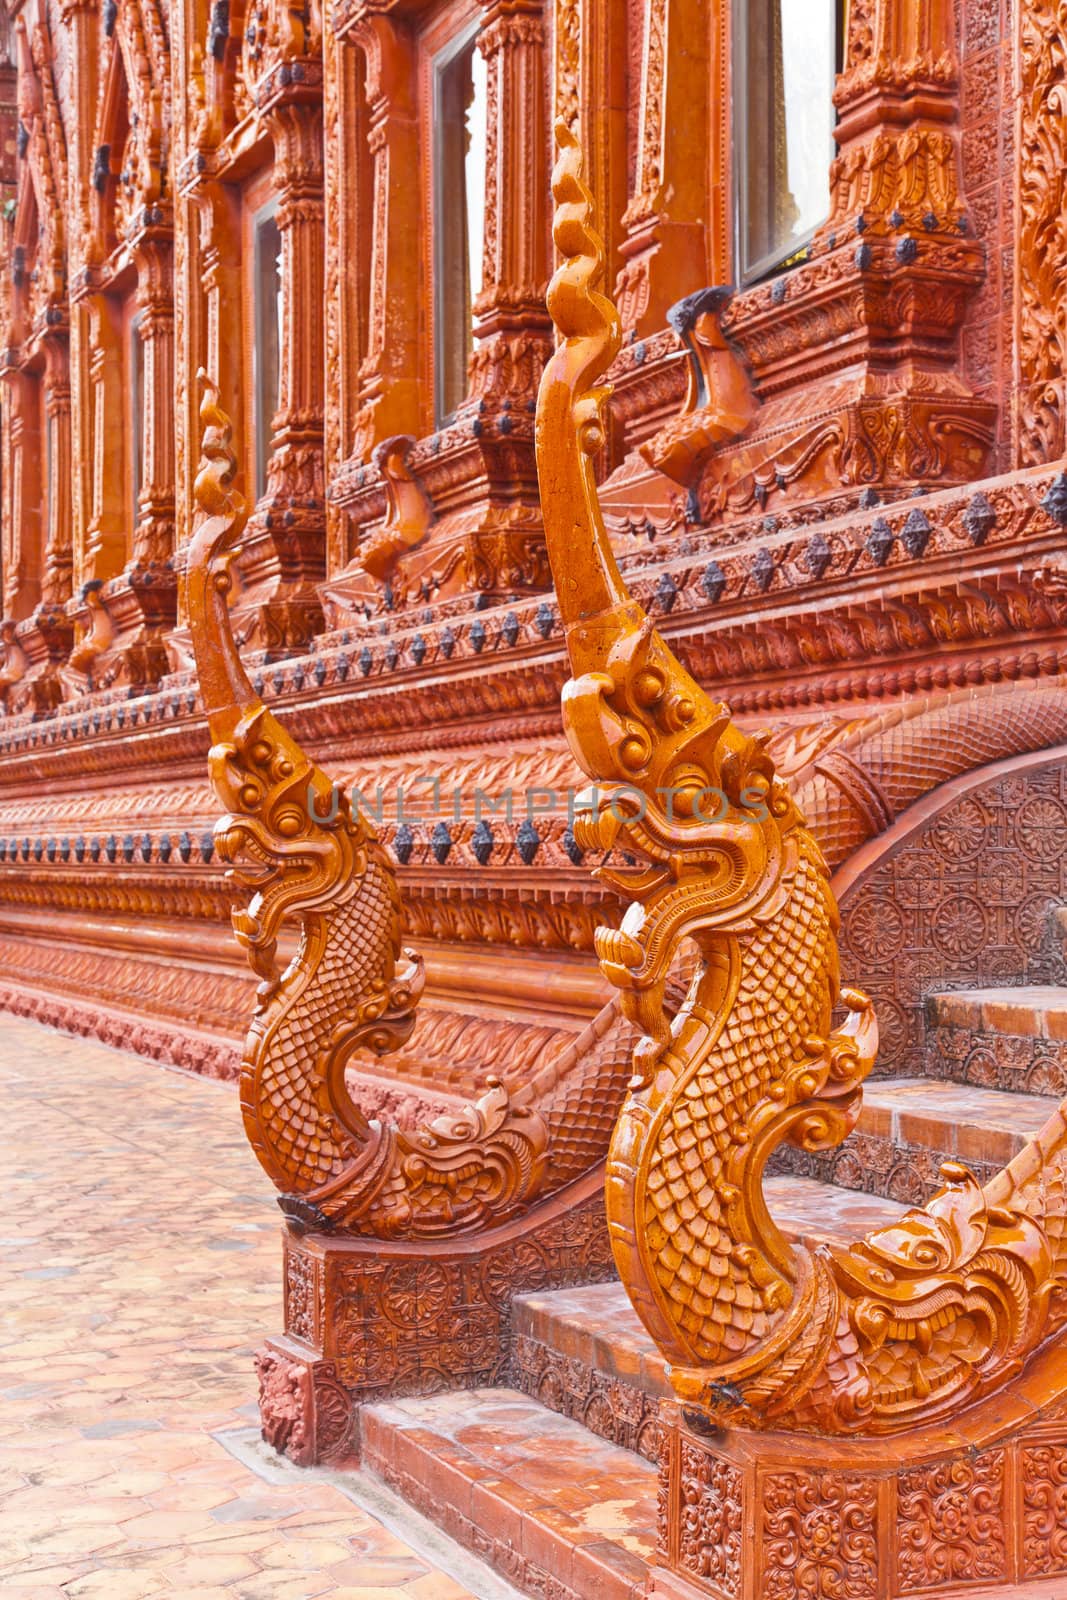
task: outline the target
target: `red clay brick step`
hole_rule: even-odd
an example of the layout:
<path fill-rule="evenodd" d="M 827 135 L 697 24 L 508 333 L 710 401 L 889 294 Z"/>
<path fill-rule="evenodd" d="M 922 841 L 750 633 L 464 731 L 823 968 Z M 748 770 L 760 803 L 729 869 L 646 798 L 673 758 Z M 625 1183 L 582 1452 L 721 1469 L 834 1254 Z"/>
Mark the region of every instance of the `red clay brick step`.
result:
<path fill-rule="evenodd" d="M 645 1600 L 655 1537 L 657 1472 L 652 1464 L 591 1436 L 581 1425 L 552 1413 L 521 1394 L 504 1388 L 379 1404 L 363 1412 L 363 1463 L 452 1536 L 496 1567 L 514 1586 L 533 1597 L 550 1593 L 554 1600 Z M 1066 1577 L 988 1590 L 958 1592 L 968 1600 L 1067 1600 Z"/>
<path fill-rule="evenodd" d="M 998 1168 L 1010 1161 L 1058 1108 L 1057 1098 L 921 1078 L 917 1079 L 876 1080 L 865 1086 L 863 1107 L 858 1126 L 861 1133 L 887 1139 L 898 1145 L 907 1145 L 931 1149 L 947 1159 L 957 1159 L 967 1163 L 988 1163 Z"/>
<path fill-rule="evenodd" d="M 1031 1093 L 1064 1096 L 1067 1092 L 1067 988 L 1048 986 L 1027 986 L 933 993 L 927 997 L 922 1067 L 928 1077 Z"/>
<path fill-rule="evenodd" d="M 656 1414 L 660 1398 L 670 1393 L 663 1361 L 636 1315 L 622 1286 L 618 1282 L 517 1297 L 514 1303 L 513 1381 L 516 1387 L 545 1406 L 575 1420 L 609 1442 L 654 1458 Z M 899 1204 L 803 1178 L 778 1175 L 767 1180 L 765 1188 L 772 1213 L 788 1234 L 846 1243 L 873 1228 L 897 1220 L 903 1208 Z"/>
<path fill-rule="evenodd" d="M 657 1471 L 652 1464 L 589 1433 L 585 1428 L 511 1389 L 487 1389 L 376 1405 L 362 1411 L 362 1464 L 524 1592 L 543 1596 L 552 1577 L 559 1600 L 635 1600 L 644 1595 L 655 1538 Z"/>
<path fill-rule="evenodd" d="M 1052 986 L 1005 987 L 934 992 L 926 1000 L 927 1015 L 934 1025 L 964 1027 L 1067 1042 L 1067 988 Z"/>

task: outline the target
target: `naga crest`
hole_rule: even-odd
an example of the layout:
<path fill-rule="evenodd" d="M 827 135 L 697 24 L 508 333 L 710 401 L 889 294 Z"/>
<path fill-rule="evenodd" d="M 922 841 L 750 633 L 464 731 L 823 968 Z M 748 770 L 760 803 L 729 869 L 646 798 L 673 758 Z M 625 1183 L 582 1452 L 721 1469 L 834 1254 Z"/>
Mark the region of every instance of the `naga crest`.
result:
<path fill-rule="evenodd" d="M 610 302 L 593 289 L 604 263 L 575 137 L 558 124 L 555 241 L 564 259 L 549 290 L 549 307 L 563 340 L 543 375 L 536 440 L 546 534 L 574 675 L 563 695 L 564 722 L 573 753 L 596 785 L 574 829 L 584 847 L 613 852 L 600 871 L 630 902 L 620 929 L 597 932 L 600 962 L 644 1036 L 609 1155 L 606 1202 L 616 1264 L 636 1309 L 668 1362 L 672 1384 L 695 1424 L 878 1435 L 943 1417 L 1008 1385 L 1043 1341 L 1067 1322 L 1067 1103 L 985 1188 L 958 1162 L 941 1169 L 945 1186 L 926 1207 L 848 1247 L 787 1242 L 770 1215 L 762 1187 L 766 1163 L 783 1140 L 810 1150 L 831 1149 L 852 1130 L 878 1042 L 873 1008 L 863 993 L 838 987 L 836 909 L 823 856 L 772 764 L 764 738 L 745 734 L 696 684 L 626 589 L 600 514 L 591 459 L 604 440 L 602 375 L 619 347 L 619 323 Z M 663 980 L 685 939 L 695 956 L 688 996 L 669 1027 L 662 1009 Z M 852 1012 L 836 1030 L 831 1015 L 840 999 Z"/>
<path fill-rule="evenodd" d="M 261 979 L 260 1000 L 264 1004 L 277 987 L 276 947 L 284 920 L 321 909 L 356 891 L 367 865 L 366 850 L 372 831 L 365 819 L 354 814 L 349 800 L 311 760 L 254 691 L 239 660 L 228 621 L 228 599 L 234 583 L 232 567 L 247 514 L 243 499 L 233 488 L 236 466 L 229 419 L 219 408 L 217 387 L 201 372 L 202 457 L 194 490 L 204 517 L 191 540 L 187 564 L 190 617 L 194 635 L 209 627 L 216 647 L 207 661 L 200 660 L 200 677 L 213 737 L 209 758 L 209 777 L 225 812 L 214 827 L 218 856 L 232 866 L 232 880 L 254 892 L 249 905 L 234 911 L 234 931 Z"/>
<path fill-rule="evenodd" d="M 545 370 L 537 409 L 538 462 L 550 549 L 574 676 L 563 691 L 563 725 L 575 759 L 597 786 L 580 800 L 573 833 L 583 849 L 639 859 L 639 868 L 601 867 L 597 874 L 632 902 L 620 929 L 598 929 L 596 947 L 605 973 L 621 991 L 623 1007 L 645 1034 L 636 1056 L 639 1074 L 650 1073 L 670 1037 L 663 990 L 680 939 L 753 932 L 778 911 L 797 860 L 792 835 L 799 815 L 765 748 L 766 736 L 741 734 L 726 705 L 712 700 L 683 667 L 626 589 L 609 544 L 596 494 L 593 459 L 605 440 L 602 408 L 610 392 L 594 383 L 620 348 L 620 326 L 615 306 L 593 287 L 604 269 L 603 246 L 590 226 L 591 198 L 581 178 L 581 150 L 565 123 L 556 125 L 560 154 L 553 178 L 556 244 L 565 258 L 548 291 L 549 311 L 564 338 Z"/>

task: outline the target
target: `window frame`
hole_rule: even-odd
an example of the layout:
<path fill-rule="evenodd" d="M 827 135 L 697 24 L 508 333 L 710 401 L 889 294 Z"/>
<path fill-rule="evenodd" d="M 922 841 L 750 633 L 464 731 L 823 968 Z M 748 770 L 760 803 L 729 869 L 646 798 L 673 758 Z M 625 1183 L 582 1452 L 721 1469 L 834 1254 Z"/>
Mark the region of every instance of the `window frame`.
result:
<path fill-rule="evenodd" d="M 440 154 L 438 130 L 443 121 L 443 80 L 448 68 L 472 45 L 476 48 L 483 20 L 480 14 L 469 19 L 429 56 L 430 114 L 429 138 L 432 171 L 430 232 L 431 236 L 433 411 L 434 429 L 446 427 L 454 418 L 458 407 L 447 410 L 445 404 L 446 363 L 443 358 L 446 321 L 443 306 L 449 230 L 437 225 L 448 197 L 446 165 Z M 473 345 L 473 294 L 471 298 L 471 341 Z"/>
<path fill-rule="evenodd" d="M 283 291 L 281 269 L 282 236 L 277 226 L 278 197 L 274 196 L 252 211 L 250 216 L 252 293 L 251 298 L 251 380 L 254 498 L 257 503 L 267 492 L 274 417 L 280 407 L 281 385 Z M 263 260 L 262 231 L 267 223 L 273 223 L 278 239 L 277 264 L 277 289 L 271 321 L 275 348 L 276 394 L 269 416 L 264 414 L 264 367 L 261 346 L 261 334 L 267 325 L 261 292 Z"/>
<path fill-rule="evenodd" d="M 786 247 L 767 253 L 746 267 L 743 259 L 748 220 L 747 192 L 748 188 L 748 42 L 747 13 L 752 0 L 733 0 L 730 13 L 732 40 L 730 72 L 732 109 L 730 121 L 733 155 L 730 174 L 734 197 L 733 212 L 734 243 L 732 252 L 734 279 L 744 289 L 775 276 L 805 252 L 826 219 L 826 215 Z M 841 70 L 849 0 L 832 0 L 834 33 L 833 52 L 835 79 Z M 831 102 L 833 114 L 827 160 L 828 172 L 835 153 L 833 130 L 837 117 Z"/>

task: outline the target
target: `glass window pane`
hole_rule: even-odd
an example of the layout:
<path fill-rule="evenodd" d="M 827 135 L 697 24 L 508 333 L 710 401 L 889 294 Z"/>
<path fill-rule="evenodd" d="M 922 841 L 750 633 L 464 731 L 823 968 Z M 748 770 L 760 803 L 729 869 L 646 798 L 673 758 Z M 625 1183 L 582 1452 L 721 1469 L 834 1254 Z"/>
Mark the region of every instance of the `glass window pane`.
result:
<path fill-rule="evenodd" d="M 475 29 L 469 31 L 439 53 L 434 62 L 434 276 L 435 404 L 437 425 L 444 423 L 462 403 L 467 391 L 467 366 L 473 343 L 473 302 L 482 288 L 488 98 L 486 62 L 477 48 Z"/>
<path fill-rule="evenodd" d="M 281 237 L 273 211 L 255 219 L 254 300 L 255 341 L 253 354 L 254 378 L 256 466 L 256 498 L 265 494 L 273 419 L 279 404 L 281 329 Z"/>
<path fill-rule="evenodd" d="M 737 144 L 740 277 L 748 281 L 784 261 L 807 241 L 829 211 L 829 167 L 833 152 L 834 109 L 832 102 L 837 53 L 837 0 L 740 0 L 737 51 L 739 78 Z"/>

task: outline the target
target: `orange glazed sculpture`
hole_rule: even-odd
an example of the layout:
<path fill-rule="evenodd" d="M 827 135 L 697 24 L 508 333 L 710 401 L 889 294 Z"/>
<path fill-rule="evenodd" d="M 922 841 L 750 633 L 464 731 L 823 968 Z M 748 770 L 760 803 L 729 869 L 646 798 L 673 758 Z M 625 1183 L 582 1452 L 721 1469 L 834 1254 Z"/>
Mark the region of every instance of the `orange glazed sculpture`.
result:
<path fill-rule="evenodd" d="M 513 1091 L 494 1078 L 480 1098 L 413 1129 L 365 1112 L 350 1096 L 345 1070 L 359 1049 L 382 1053 L 404 1043 L 422 985 L 421 960 L 401 946 L 402 908 L 395 875 L 369 821 L 313 762 L 260 699 L 238 659 L 227 602 L 245 511 L 234 485 L 231 429 L 214 385 L 201 374 L 203 443 L 196 488 L 198 519 L 186 565 L 187 613 L 212 742 L 209 763 L 213 788 L 226 813 L 215 826 L 215 847 L 251 900 L 233 911 L 234 931 L 261 983 L 241 1065 L 241 1103 L 249 1143 L 276 1186 L 285 1216 L 286 1331 L 258 1356 L 265 1437 L 299 1462 L 344 1458 L 356 1444 L 356 1406 L 369 1397 L 439 1388 L 444 1372 L 453 1384 L 490 1382 L 507 1366 L 510 1295 L 524 1287 L 594 1281 L 610 1270 L 600 1199 L 608 1141 L 629 1073 L 633 1031 L 612 1003 Z M 435 1310 L 398 1334 L 389 1309 L 412 1271 L 445 1286 Z M 291 929 L 299 936 L 284 968 L 278 953 Z M 464 1331 L 462 1356 L 453 1348 L 457 1323 Z M 457 1236 L 475 1233 L 472 1247 L 457 1249 Z"/>
<path fill-rule="evenodd" d="M 563 691 L 564 726 L 574 756 L 597 786 L 574 828 L 587 851 L 624 851 L 639 863 L 609 879 L 631 902 L 620 928 L 597 933 L 599 962 L 640 1031 L 632 1083 L 611 1144 L 606 1195 L 614 1256 L 632 1302 L 666 1360 L 680 1407 L 666 1433 L 658 1595 L 714 1594 L 756 1600 L 801 1563 L 811 1580 L 780 1592 L 891 1596 L 900 1589 L 952 1587 L 955 1575 L 936 1501 L 941 1480 L 961 1490 L 978 1539 L 985 1514 L 1021 1495 L 1036 1446 L 1067 1447 L 1067 1369 L 1055 1336 L 1067 1318 L 1067 1118 L 1063 1109 L 985 1189 L 962 1164 L 946 1164 L 943 1189 L 927 1204 L 849 1248 L 787 1243 L 767 1209 L 762 1180 L 769 1156 L 785 1140 L 811 1151 L 836 1146 L 853 1127 L 878 1038 L 870 1001 L 838 986 L 835 906 L 822 856 L 760 739 L 745 736 L 684 669 L 623 584 L 601 517 L 590 460 L 601 444 L 602 376 L 620 344 L 614 306 L 593 289 L 604 263 L 575 135 L 558 125 L 555 239 L 564 260 L 549 289 L 549 309 L 564 340 L 546 370 L 539 397 L 537 447 L 546 533 L 574 676 Z M 687 940 L 697 953 L 689 993 L 673 1022 L 664 1009 L 665 983 Z M 892 1534 L 904 1499 L 923 1529 L 902 1568 Z M 853 1008 L 842 1028 L 831 1032 L 831 1012 L 840 997 Z M 759 1528 L 754 1561 L 737 1536 L 742 1526 Z M 1013 1544 L 995 1577 L 1011 1578 L 1018 1553 Z M 803 1505 L 821 1521 L 813 1542 Z"/>
<path fill-rule="evenodd" d="M 257 695 L 239 661 L 229 619 L 230 566 L 246 516 L 232 485 L 235 469 L 228 419 L 219 408 L 217 388 L 201 374 L 203 445 L 195 495 L 201 516 L 188 552 L 187 604 L 200 684 L 213 741 L 209 759 L 213 788 L 227 812 L 215 826 L 215 845 L 237 884 L 254 892 L 251 902 L 233 911 L 234 931 L 261 983 L 242 1064 L 241 1101 L 248 1138 L 263 1167 L 280 1190 L 282 1210 L 306 1226 L 377 1237 L 431 1237 L 484 1227 L 565 1186 L 603 1158 L 612 1113 L 624 1086 L 627 1029 L 616 1026 L 621 1046 L 599 1051 L 599 1028 L 512 1095 L 499 1081 L 463 1111 L 410 1132 L 367 1117 L 346 1092 L 345 1067 L 359 1048 L 387 1053 L 409 1037 L 423 980 L 421 960 L 401 945 L 402 908 L 394 871 L 366 818 L 309 758 Z M 300 930 L 300 944 L 283 970 L 277 952 L 286 922 Z"/>

